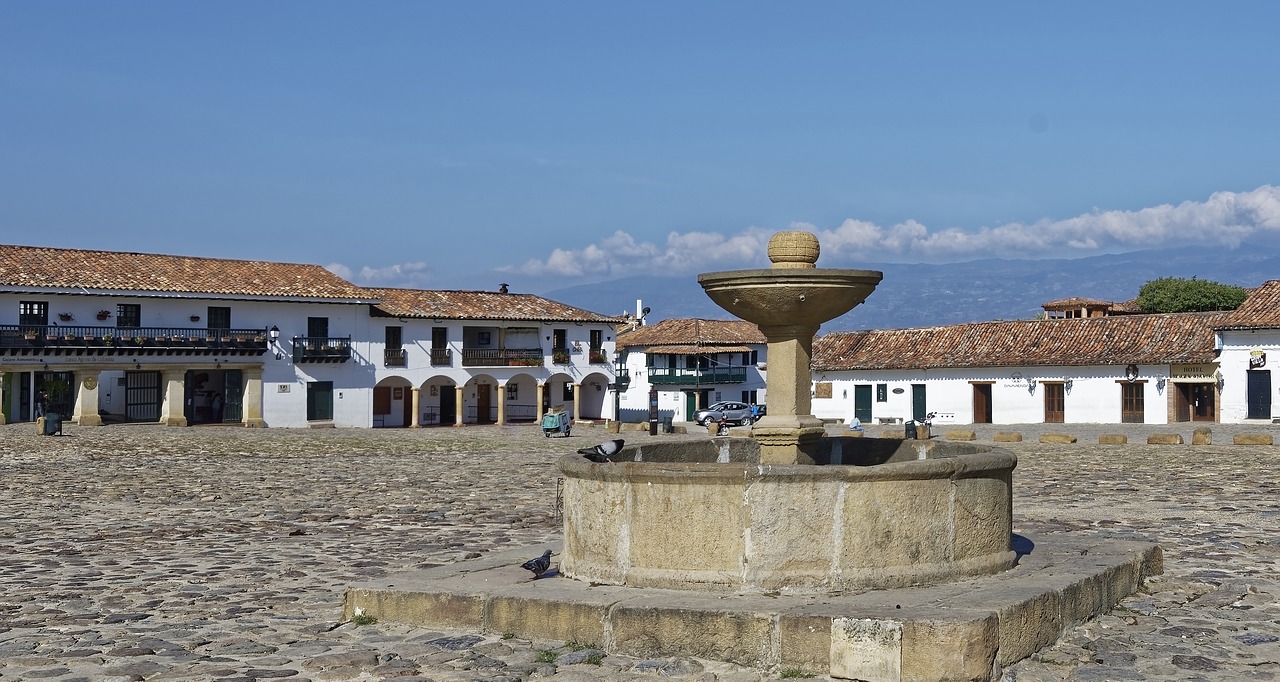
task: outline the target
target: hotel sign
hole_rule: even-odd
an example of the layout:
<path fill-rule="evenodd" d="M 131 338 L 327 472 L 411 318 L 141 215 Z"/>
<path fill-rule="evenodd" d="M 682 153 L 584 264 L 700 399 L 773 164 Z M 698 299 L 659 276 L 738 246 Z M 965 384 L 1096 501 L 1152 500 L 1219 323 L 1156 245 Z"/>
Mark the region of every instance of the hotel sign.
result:
<path fill-rule="evenodd" d="M 1210 363 L 1203 364 L 1173 364 L 1170 368 L 1170 378 L 1174 380 L 1189 381 L 1194 380 L 1199 381 L 1210 382 L 1214 381 L 1214 373 L 1218 368 L 1216 364 Z"/>

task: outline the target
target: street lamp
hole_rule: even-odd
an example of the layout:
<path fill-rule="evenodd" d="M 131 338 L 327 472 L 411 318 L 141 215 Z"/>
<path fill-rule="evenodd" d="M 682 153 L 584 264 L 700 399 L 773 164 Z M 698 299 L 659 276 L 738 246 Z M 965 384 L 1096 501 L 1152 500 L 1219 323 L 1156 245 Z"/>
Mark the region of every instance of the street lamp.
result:
<path fill-rule="evenodd" d="M 627 390 L 631 381 L 626 363 L 626 356 L 625 352 L 620 353 L 615 351 L 614 378 L 614 382 L 609 387 L 614 390 L 614 396 L 615 408 L 614 417 L 616 421 L 621 422 L 620 415 L 620 399 L 621 393 Z"/>

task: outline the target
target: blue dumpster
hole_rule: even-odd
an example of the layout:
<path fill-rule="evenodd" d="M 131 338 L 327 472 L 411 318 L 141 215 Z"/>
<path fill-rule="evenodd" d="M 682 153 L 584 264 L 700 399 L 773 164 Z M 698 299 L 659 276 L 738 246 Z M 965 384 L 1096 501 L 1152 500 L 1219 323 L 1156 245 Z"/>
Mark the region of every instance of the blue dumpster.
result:
<path fill-rule="evenodd" d="M 45 420 L 44 425 L 44 435 L 49 436 L 57 434 L 62 435 L 62 418 L 60 414 L 55 412 L 49 412 L 44 415 Z"/>

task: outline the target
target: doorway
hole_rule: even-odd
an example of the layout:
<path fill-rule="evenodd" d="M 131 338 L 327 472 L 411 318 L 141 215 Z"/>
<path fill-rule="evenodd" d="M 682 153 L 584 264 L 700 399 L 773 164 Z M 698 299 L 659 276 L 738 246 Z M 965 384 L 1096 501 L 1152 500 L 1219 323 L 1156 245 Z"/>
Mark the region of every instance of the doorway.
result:
<path fill-rule="evenodd" d="M 1216 396 L 1215 385 L 1211 383 L 1178 383 L 1175 398 L 1175 421 L 1181 422 L 1190 421 L 1216 421 Z"/>
<path fill-rule="evenodd" d="M 1271 406 L 1271 379 L 1269 370 L 1248 370 L 1247 375 L 1247 419 L 1270 419 L 1272 415 Z"/>
<path fill-rule="evenodd" d="M 871 423 L 872 419 L 872 385 L 854 385 L 854 417 L 862 423 Z"/>
<path fill-rule="evenodd" d="M 912 419 L 918 422 L 923 422 L 927 417 L 926 385 L 922 384 L 912 384 Z"/>
<path fill-rule="evenodd" d="M 993 419 L 992 406 L 992 383 L 973 383 L 973 423 L 990 424 Z"/>

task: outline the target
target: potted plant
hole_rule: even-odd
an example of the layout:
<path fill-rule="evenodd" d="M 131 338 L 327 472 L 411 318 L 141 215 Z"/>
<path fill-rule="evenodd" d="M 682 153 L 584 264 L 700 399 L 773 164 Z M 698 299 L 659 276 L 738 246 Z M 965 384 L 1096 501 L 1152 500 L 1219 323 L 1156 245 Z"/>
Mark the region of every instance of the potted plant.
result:
<path fill-rule="evenodd" d="M 77 340 L 77 336 L 74 334 L 69 332 L 64 334 L 64 341 L 73 341 Z"/>
<path fill-rule="evenodd" d="M 143 346 L 146 342 L 146 337 L 138 335 L 132 338 L 134 343 L 139 346 Z"/>
<path fill-rule="evenodd" d="M 114 345 L 115 338 L 113 334 L 109 333 L 104 333 L 102 336 L 102 340 L 105 344 L 110 345 Z"/>
<path fill-rule="evenodd" d="M 104 309 L 96 312 L 96 318 L 99 320 L 104 320 L 108 319 L 111 315 L 110 311 Z"/>
<path fill-rule="evenodd" d="M 566 351 L 554 351 L 553 354 L 553 363 L 558 364 L 569 364 L 569 353 Z"/>
<path fill-rule="evenodd" d="M 74 320 L 74 315 L 71 313 L 58 313 L 58 317 L 60 321 L 67 322 Z"/>
<path fill-rule="evenodd" d="M 24 332 L 24 338 L 28 341 L 34 341 L 37 337 L 37 333 L 33 330 L 28 330 Z"/>

